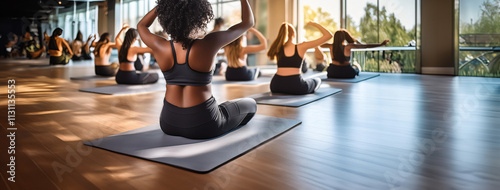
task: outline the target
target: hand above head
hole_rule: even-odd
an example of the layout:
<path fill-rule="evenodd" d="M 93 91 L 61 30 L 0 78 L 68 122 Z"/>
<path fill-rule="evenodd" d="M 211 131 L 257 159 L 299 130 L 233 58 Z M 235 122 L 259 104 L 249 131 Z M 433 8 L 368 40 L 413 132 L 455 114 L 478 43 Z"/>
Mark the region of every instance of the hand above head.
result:
<path fill-rule="evenodd" d="M 382 45 L 384 45 L 389 44 L 387 43 L 391 41 L 387 39 L 385 40 L 380 44 Z"/>
<path fill-rule="evenodd" d="M 307 22 L 305 26 L 312 26 L 319 23 L 315 22 L 316 21 L 310 21 L 308 22 Z"/>
<path fill-rule="evenodd" d="M 130 26 L 126 23 L 124 23 L 122 27 L 123 29 L 130 28 Z"/>

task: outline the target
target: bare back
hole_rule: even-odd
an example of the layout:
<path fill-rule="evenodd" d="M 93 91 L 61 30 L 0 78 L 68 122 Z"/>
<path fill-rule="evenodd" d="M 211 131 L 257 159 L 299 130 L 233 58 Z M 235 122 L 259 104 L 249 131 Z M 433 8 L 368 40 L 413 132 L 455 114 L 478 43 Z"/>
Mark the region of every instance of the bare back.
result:
<path fill-rule="evenodd" d="M 82 52 L 83 42 L 78 40 L 76 40 L 71 43 L 71 47 L 73 51 L 76 56 L 81 56 Z"/>
<path fill-rule="evenodd" d="M 201 104 L 207 100 L 212 96 L 211 85 L 203 86 L 190 86 L 168 85 L 165 97 L 168 102 L 179 107 L 190 107 Z M 210 72 L 213 66 L 215 54 L 211 55 L 205 53 L 207 49 L 214 48 L 206 45 L 208 44 L 203 39 L 199 39 L 192 45 L 189 57 L 189 67 L 194 70 L 200 72 Z M 159 52 L 155 52 L 155 56 L 162 71 L 168 71 L 174 66 L 174 58 L 172 49 L 170 43 L 170 41 L 164 40 L 161 47 L 164 47 Z M 178 43 L 174 43 L 175 50 L 178 64 L 186 64 L 186 59 L 187 49 L 183 49 L 182 44 Z"/>
<path fill-rule="evenodd" d="M 68 46 L 67 44 L 64 39 L 59 37 L 55 37 L 54 39 L 55 39 L 57 46 L 58 50 L 53 50 L 49 49 L 48 52 L 50 55 L 51 56 L 61 56 L 63 52 L 64 48 L 64 47 L 68 48 L 67 45 Z M 66 43 L 66 45 L 64 44 Z"/>
<path fill-rule="evenodd" d="M 277 74 L 281 76 L 286 76 L 297 75 L 301 73 L 301 68 L 285 67 L 279 67 L 277 71 Z M 284 44 L 284 55 L 288 57 L 290 57 L 294 55 L 295 53 L 295 47 L 296 45 L 290 41 Z M 297 52 L 300 57 L 303 58 L 307 49 L 306 49 L 300 44 L 298 44 L 297 47 Z"/>
<path fill-rule="evenodd" d="M 96 48 L 94 51 L 99 51 L 99 56 L 96 55 L 95 58 L 95 65 L 102 66 L 110 65 L 109 60 L 112 50 L 111 46 L 110 48 L 110 43 L 106 43 L 99 47 L 99 49 Z M 99 46 L 98 44 L 97 46 Z"/>
<path fill-rule="evenodd" d="M 252 11 L 247 0 L 241 0 L 242 22 L 231 26 L 228 30 L 210 33 L 201 39 L 196 39 L 190 50 L 189 56 L 186 61 L 187 49 L 183 48 L 181 43 L 175 42 L 174 45 L 178 64 L 184 64 L 188 61 L 189 69 L 200 72 L 209 72 L 213 69 L 214 60 L 219 50 L 240 36 L 254 25 L 254 19 Z M 156 7 L 143 17 L 143 19 L 137 24 L 137 29 L 144 43 L 153 50 L 155 56 L 162 71 L 169 71 L 174 65 L 173 51 L 170 42 L 161 37 L 155 35 L 148 29 L 153 23 L 157 16 Z M 167 90 L 165 96 L 166 101 L 178 107 L 191 107 L 202 103 L 209 99 L 212 95 L 211 88 L 211 83 L 204 86 L 186 85 L 167 85 Z"/>

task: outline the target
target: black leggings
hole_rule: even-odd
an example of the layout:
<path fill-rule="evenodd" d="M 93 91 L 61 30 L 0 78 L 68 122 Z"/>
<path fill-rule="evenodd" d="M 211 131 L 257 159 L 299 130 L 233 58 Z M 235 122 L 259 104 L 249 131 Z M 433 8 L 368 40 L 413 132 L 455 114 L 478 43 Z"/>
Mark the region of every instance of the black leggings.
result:
<path fill-rule="evenodd" d="M 227 81 L 249 81 L 254 80 L 259 73 L 257 68 L 249 69 L 245 66 L 242 67 L 238 68 L 236 68 L 228 67 L 225 75 Z"/>
<path fill-rule="evenodd" d="M 222 64 L 227 62 L 227 61 L 223 59 L 219 59 L 215 65 L 214 71 L 214 75 L 220 75 L 221 70 L 222 68 Z"/>
<path fill-rule="evenodd" d="M 331 63 L 327 69 L 327 77 L 330 78 L 355 78 L 355 76 L 359 74 L 359 70 L 358 69 L 354 69 L 351 65 L 341 66 L 336 65 Z"/>
<path fill-rule="evenodd" d="M 169 103 L 164 98 L 164 105 L 160 117 L 160 125 L 163 132 L 169 135 L 180 136 L 192 139 L 204 139 L 213 138 L 224 134 L 242 125 L 244 125 L 253 118 L 257 110 L 257 106 L 255 100 L 250 98 L 244 98 L 228 101 L 218 105 L 214 97 L 212 97 L 203 103 L 192 107 L 186 108 L 178 107 Z"/>
<path fill-rule="evenodd" d="M 315 71 L 319 71 L 322 72 L 325 68 L 326 67 L 324 63 L 325 62 L 318 62 L 316 65 Z"/>
<path fill-rule="evenodd" d="M 92 58 L 90 54 L 91 53 L 87 53 L 84 48 L 83 46 L 82 48 L 82 54 L 81 55 L 82 59 L 87 60 L 91 60 Z"/>
<path fill-rule="evenodd" d="M 271 92 L 276 93 L 281 93 L 299 95 L 313 93 L 318 85 L 320 85 L 319 80 L 320 82 L 319 78 L 315 80 L 314 78 L 306 79 L 302 79 L 304 78 L 300 75 L 282 76 L 275 74 L 272 79 L 270 84 Z"/>
<path fill-rule="evenodd" d="M 50 62 L 49 60 L 50 65 L 65 65 L 69 63 L 70 59 L 71 59 L 69 55 L 64 52 L 63 52 L 61 56 L 50 56 Z"/>
<path fill-rule="evenodd" d="M 76 61 L 83 60 L 83 59 L 82 55 L 78 56 L 74 55 L 73 56 L 71 59 L 74 61 Z"/>
<path fill-rule="evenodd" d="M 301 70 L 302 73 L 306 73 L 308 70 L 308 66 L 310 65 L 306 62 L 305 58 L 302 63 Z"/>
<path fill-rule="evenodd" d="M 146 84 L 155 83 L 158 81 L 159 77 L 157 73 L 149 73 L 145 72 L 141 73 L 137 73 L 136 71 L 124 71 L 118 70 L 115 79 L 118 84 Z"/>
<path fill-rule="evenodd" d="M 113 68 L 111 65 L 96 65 L 95 68 L 95 73 L 96 75 L 105 76 L 115 76 L 117 72 L 118 68 L 118 67 Z"/>
<path fill-rule="evenodd" d="M 144 67 L 144 60 L 142 55 L 137 55 L 137 58 L 135 62 L 134 61 L 134 66 L 137 71 L 143 71 Z"/>

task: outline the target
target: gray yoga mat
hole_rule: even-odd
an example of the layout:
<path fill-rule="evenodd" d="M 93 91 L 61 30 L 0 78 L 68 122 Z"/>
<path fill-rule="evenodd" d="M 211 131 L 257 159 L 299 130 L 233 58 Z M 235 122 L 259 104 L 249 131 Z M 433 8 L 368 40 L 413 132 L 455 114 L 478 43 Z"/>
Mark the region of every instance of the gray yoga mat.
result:
<path fill-rule="evenodd" d="M 158 124 L 145 127 L 122 133 L 90 141 L 83 142 L 83 144 L 104 149 L 118 153 L 166 164 L 200 173 L 204 173 L 209 172 L 262 144 L 300 124 L 300 120 L 286 119 L 259 115 L 255 115 L 253 119 L 246 125 L 217 138 L 205 140 L 195 140 L 177 136 L 172 136 L 164 134 Z"/>
<path fill-rule="evenodd" d="M 166 87 L 165 83 L 162 83 L 158 82 L 153 84 L 133 85 L 124 85 L 120 84 L 116 85 L 106 86 L 91 88 L 79 89 L 79 91 L 93 93 L 109 95 L 124 95 L 137 94 L 154 92 L 161 91 L 165 91 Z"/>
<path fill-rule="evenodd" d="M 340 82 L 351 83 L 355 83 L 363 81 L 374 78 L 380 76 L 380 74 L 374 73 L 369 73 L 361 72 L 359 75 L 354 78 L 350 79 L 332 78 L 328 78 L 325 76 L 322 77 L 322 80 L 328 82 Z"/>
<path fill-rule="evenodd" d="M 295 107 L 299 107 L 310 103 L 326 97 L 343 91 L 341 89 L 326 87 L 320 87 L 316 92 L 312 94 L 302 95 L 292 95 L 268 92 L 260 94 L 253 95 L 248 97 L 255 99 L 258 104 L 273 105 L 280 106 Z"/>
<path fill-rule="evenodd" d="M 106 76 L 90 75 L 92 76 L 88 76 L 74 77 L 70 77 L 71 80 L 109 80 L 114 79 L 114 76 Z"/>
<path fill-rule="evenodd" d="M 274 73 L 271 75 L 262 76 L 254 80 L 250 81 L 226 81 L 224 76 L 214 76 L 213 81 L 212 79 L 212 84 L 228 84 L 247 85 L 258 85 L 267 84 L 271 82 L 272 78 L 274 75 Z M 307 79 L 308 78 L 319 77 L 326 76 L 326 72 L 320 72 L 310 71 L 303 74 L 302 73 L 302 77 Z"/>
<path fill-rule="evenodd" d="M 227 81 L 224 76 L 214 76 L 213 81 L 212 79 L 212 84 L 228 84 L 247 85 L 258 85 L 270 83 L 272 77 L 267 77 L 269 76 L 264 77 L 260 77 L 254 80 L 250 81 Z"/>

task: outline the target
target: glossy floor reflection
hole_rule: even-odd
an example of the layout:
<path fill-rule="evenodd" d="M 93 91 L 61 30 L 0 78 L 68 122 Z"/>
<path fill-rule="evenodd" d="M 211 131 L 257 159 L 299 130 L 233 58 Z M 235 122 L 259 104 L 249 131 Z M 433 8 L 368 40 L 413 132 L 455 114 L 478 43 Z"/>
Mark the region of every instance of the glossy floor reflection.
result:
<path fill-rule="evenodd" d="M 16 80 L 16 118 L 17 124 L 16 183 L 0 182 L 9 189 L 101 189 L 368 189 L 495 189 L 500 185 L 500 79 L 402 74 L 383 74 L 379 77 L 358 83 L 324 83 L 332 87 L 343 89 L 342 93 L 331 96 L 298 108 L 258 105 L 258 114 L 302 120 L 302 124 L 267 143 L 207 174 L 198 174 L 164 165 L 81 145 L 81 141 L 91 140 L 139 128 L 157 123 L 162 104 L 163 92 L 134 95 L 114 96 L 77 92 L 81 88 L 88 88 L 115 84 L 114 80 L 92 81 L 71 81 L 69 77 L 93 74 L 92 62 L 75 62 L 63 67 L 29 67 L 34 64 L 44 64 L 49 60 L 0 60 L 0 80 L 5 81 L 12 78 Z M 214 95 L 218 102 L 265 92 L 269 90 L 267 85 L 242 86 L 221 84 L 212 86 Z M 5 108 L 7 100 L 6 86 L 4 81 L 0 91 L 0 105 Z M 1 138 L 2 147 L 8 147 L 6 138 Z M 6 164 L 8 158 L 2 154 L 0 161 Z M 5 170 L 2 166 L 1 178 L 6 179 Z M 6 120 L 0 120 L 2 127 L 7 128 Z"/>

